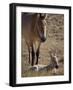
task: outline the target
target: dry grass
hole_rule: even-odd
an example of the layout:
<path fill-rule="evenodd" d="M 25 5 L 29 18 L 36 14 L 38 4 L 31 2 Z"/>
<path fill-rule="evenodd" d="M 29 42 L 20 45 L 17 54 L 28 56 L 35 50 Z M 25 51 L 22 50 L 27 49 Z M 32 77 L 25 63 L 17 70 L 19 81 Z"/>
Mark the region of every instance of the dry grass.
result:
<path fill-rule="evenodd" d="M 40 71 L 37 72 L 33 70 L 29 70 L 30 64 L 28 62 L 29 58 L 28 60 L 28 50 L 25 42 L 22 37 L 22 54 L 21 67 L 22 65 L 21 69 L 22 73 L 21 71 L 21 76 L 24 77 L 31 77 L 36 76 L 34 77 L 39 76 L 47 76 L 60 75 L 64 75 L 64 55 L 63 57 L 64 51 L 64 15 L 48 14 L 47 19 L 46 17 L 47 27 L 47 39 L 44 44 L 43 42 L 40 49 L 39 64 L 43 64 L 48 65 L 50 62 L 50 58 L 49 51 L 53 51 L 52 52 L 56 50 L 57 50 L 57 55 L 59 59 L 59 63 L 60 67 L 57 69 L 56 73 L 54 73 L 54 69 L 51 69 L 47 71 L 46 70 Z"/>

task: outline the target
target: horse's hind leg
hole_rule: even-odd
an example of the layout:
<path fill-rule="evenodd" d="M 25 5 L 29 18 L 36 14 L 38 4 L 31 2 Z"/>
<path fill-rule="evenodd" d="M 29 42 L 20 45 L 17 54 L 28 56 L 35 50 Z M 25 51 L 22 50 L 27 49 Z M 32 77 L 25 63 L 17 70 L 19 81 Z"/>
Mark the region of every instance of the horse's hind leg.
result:
<path fill-rule="evenodd" d="M 35 55 L 34 49 L 32 45 L 32 64 L 31 62 L 32 66 L 34 65 Z"/>

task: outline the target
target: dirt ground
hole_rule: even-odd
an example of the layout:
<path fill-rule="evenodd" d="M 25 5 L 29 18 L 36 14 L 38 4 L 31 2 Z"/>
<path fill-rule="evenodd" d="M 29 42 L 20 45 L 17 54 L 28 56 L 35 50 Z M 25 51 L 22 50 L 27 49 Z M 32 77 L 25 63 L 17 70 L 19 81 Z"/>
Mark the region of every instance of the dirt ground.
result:
<path fill-rule="evenodd" d="M 46 24 L 47 30 L 47 40 L 43 43 L 41 45 L 40 49 L 39 64 L 48 65 L 50 62 L 50 58 L 49 51 L 53 51 L 52 52 L 56 50 L 57 50 L 57 56 L 59 60 L 59 67 L 56 71 L 56 73 L 54 73 L 54 69 L 49 69 L 47 72 L 46 70 L 38 71 L 38 72 L 33 70 L 29 70 L 30 65 L 31 66 L 28 62 L 29 61 L 28 52 L 27 46 L 24 39 L 22 38 L 21 44 L 22 46 L 21 53 L 22 51 L 21 56 L 22 56 L 21 63 L 21 77 L 28 77 L 43 76 L 49 76 L 64 75 L 64 15 L 62 14 L 47 14 L 47 19 L 46 17 L 47 26 Z"/>

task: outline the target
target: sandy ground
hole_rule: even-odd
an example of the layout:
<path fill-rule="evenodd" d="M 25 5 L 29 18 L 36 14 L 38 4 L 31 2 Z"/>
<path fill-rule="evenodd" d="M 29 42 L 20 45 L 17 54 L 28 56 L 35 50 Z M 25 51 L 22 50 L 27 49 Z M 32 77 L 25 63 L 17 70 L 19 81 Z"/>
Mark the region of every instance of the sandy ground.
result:
<path fill-rule="evenodd" d="M 28 62 L 29 58 L 28 55 L 28 51 L 27 46 L 23 38 L 22 37 L 22 41 L 21 45 L 22 43 L 22 47 L 21 51 L 22 53 L 21 57 L 22 55 L 21 64 L 21 72 L 22 70 L 21 75 L 23 77 L 28 77 L 43 76 L 51 76 L 56 75 L 54 76 L 59 75 L 64 75 L 64 15 L 60 14 L 61 15 L 56 14 L 58 15 L 54 14 L 48 14 L 46 19 L 47 25 L 46 24 L 47 28 L 47 40 L 43 43 L 41 45 L 40 49 L 39 64 L 48 65 L 50 62 L 50 58 L 49 51 L 53 51 L 52 52 L 56 50 L 57 50 L 57 56 L 59 60 L 59 67 L 56 71 L 55 73 L 54 69 L 49 69 L 47 72 L 46 70 L 38 71 L 38 72 L 33 70 L 29 70 L 30 65 L 31 66 Z"/>

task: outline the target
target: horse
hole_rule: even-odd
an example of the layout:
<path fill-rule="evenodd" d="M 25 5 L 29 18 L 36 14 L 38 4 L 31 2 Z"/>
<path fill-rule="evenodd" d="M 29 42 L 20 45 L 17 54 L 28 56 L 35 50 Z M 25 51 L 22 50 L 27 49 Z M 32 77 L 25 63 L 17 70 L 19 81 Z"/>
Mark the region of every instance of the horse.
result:
<path fill-rule="evenodd" d="M 45 42 L 46 38 L 46 20 L 45 20 L 47 16 L 45 13 L 22 13 L 22 35 L 25 40 L 26 44 L 28 48 L 29 56 L 29 62 L 30 64 L 30 60 L 31 61 L 31 63 L 32 67 L 34 65 L 34 61 L 37 66 L 38 62 L 39 54 L 40 50 L 40 46 L 42 42 Z M 32 61 L 31 60 L 30 59 L 31 57 Z"/>

